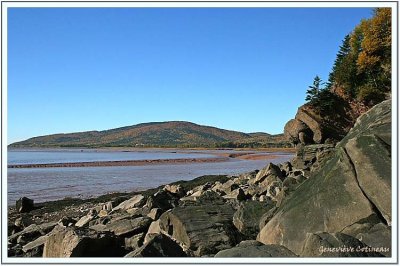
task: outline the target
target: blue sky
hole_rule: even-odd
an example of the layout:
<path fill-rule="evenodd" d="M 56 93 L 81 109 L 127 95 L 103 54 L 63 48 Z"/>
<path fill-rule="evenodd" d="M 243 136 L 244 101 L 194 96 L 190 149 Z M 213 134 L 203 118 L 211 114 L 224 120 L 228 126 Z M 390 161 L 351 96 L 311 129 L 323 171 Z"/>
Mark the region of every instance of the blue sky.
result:
<path fill-rule="evenodd" d="M 342 40 L 362 19 L 371 17 L 373 10 L 365 8 L 147 8 L 9 8 L 8 13 L 8 143 L 40 135 L 107 129 L 145 122 L 179 120 L 246 132 L 281 133 L 286 122 L 294 116 L 298 107 L 304 103 L 305 91 L 317 74 L 326 80 Z"/>

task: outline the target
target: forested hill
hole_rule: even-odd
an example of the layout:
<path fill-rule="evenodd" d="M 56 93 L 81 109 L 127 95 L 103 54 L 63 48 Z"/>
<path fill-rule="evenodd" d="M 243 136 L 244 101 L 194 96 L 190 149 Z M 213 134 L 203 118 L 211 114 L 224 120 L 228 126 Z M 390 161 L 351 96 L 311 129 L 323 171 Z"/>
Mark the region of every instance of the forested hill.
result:
<path fill-rule="evenodd" d="M 213 127 L 199 125 L 190 122 L 176 121 L 170 122 L 157 122 L 147 123 L 101 131 L 93 131 L 63 134 L 56 134 L 31 138 L 27 140 L 11 144 L 9 147 L 110 147 L 188 147 L 192 148 L 196 147 L 217 148 L 237 148 L 278 147 L 288 146 L 288 144 L 284 139 L 283 134 L 276 135 L 272 135 L 265 133 L 246 133 L 221 129 Z"/>

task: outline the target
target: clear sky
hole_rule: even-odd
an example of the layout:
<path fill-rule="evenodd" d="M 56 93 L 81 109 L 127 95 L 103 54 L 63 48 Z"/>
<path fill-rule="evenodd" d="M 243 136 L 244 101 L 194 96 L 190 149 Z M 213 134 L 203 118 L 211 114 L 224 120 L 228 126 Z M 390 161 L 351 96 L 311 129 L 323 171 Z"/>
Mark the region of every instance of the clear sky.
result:
<path fill-rule="evenodd" d="M 246 132 L 281 133 L 286 122 L 294 116 L 298 107 L 304 103 L 305 91 L 317 74 L 326 80 L 342 40 L 361 20 L 372 16 L 372 10 L 366 8 L 148 8 L 11 8 L 8 12 L 8 139 L 9 143 L 40 135 L 107 129 L 147 122 L 179 120 Z"/>

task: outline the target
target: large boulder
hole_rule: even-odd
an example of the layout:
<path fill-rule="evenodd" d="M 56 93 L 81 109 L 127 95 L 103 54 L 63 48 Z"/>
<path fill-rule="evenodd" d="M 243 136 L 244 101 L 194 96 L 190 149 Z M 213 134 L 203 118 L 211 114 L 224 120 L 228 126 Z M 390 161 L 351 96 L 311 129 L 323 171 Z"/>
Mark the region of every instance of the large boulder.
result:
<path fill-rule="evenodd" d="M 16 201 L 16 210 L 21 213 L 24 213 L 32 211 L 34 208 L 34 200 L 30 199 L 26 197 L 22 197 Z"/>
<path fill-rule="evenodd" d="M 164 213 L 160 218 L 160 227 L 162 231 L 178 241 L 187 249 L 191 250 L 196 256 L 214 254 L 221 250 L 229 248 L 237 244 L 238 240 L 238 234 L 232 222 L 232 218 L 234 214 L 234 210 L 230 205 L 215 201 L 199 200 L 201 201 L 184 206 L 180 206 Z"/>
<path fill-rule="evenodd" d="M 305 124 L 312 132 L 312 139 L 314 143 L 322 143 L 325 139 L 323 120 L 320 115 L 317 114 L 313 109 L 306 105 L 302 105 L 298 110 L 296 114 L 295 119 Z"/>
<path fill-rule="evenodd" d="M 279 167 L 279 166 L 276 165 L 272 163 L 269 163 L 269 164 L 258 172 L 256 176 L 252 183 L 257 184 L 262 182 L 269 176 L 273 176 L 281 178 L 283 177 L 283 175 Z"/>
<path fill-rule="evenodd" d="M 247 240 L 249 241 L 244 241 L 239 244 L 235 247 L 218 252 L 214 257 L 296 257 L 296 254 L 295 254 L 283 246 L 277 245 L 265 245 L 257 241 L 251 240 Z"/>
<path fill-rule="evenodd" d="M 286 124 L 284 128 L 284 134 L 286 139 L 295 145 L 300 143 L 303 144 L 308 144 L 313 142 L 312 137 L 313 139 L 313 134 L 309 127 L 304 123 L 301 121 L 297 119 L 290 119 Z"/>
<path fill-rule="evenodd" d="M 298 109 L 294 119 L 287 122 L 284 131 L 286 139 L 290 141 L 294 144 L 322 144 L 322 143 L 339 141 L 349 130 L 354 121 L 348 103 L 342 100 L 337 99 L 336 108 L 337 106 L 336 112 L 329 112 L 331 113 L 322 112 L 317 108 L 309 104 L 302 105 Z"/>
<path fill-rule="evenodd" d="M 373 108 L 361 117 L 349 133 L 337 146 L 334 153 L 328 161 L 295 191 L 291 195 L 280 207 L 275 215 L 265 226 L 258 235 L 258 240 L 266 244 L 282 244 L 297 254 L 301 252 L 302 247 L 308 233 L 324 232 L 331 233 L 340 232 L 346 228 L 372 215 L 377 215 L 385 226 L 391 224 L 391 187 L 390 180 L 391 176 L 390 145 L 391 122 L 390 101 L 385 101 Z"/>
<path fill-rule="evenodd" d="M 43 257 L 117 257 L 121 257 L 126 253 L 124 246 L 123 239 L 106 233 L 99 234 L 94 232 L 75 230 L 70 227 L 65 228 L 59 227 L 53 230 L 49 235 L 44 244 Z"/>
<path fill-rule="evenodd" d="M 240 232 L 248 239 L 255 239 L 259 231 L 259 222 L 261 217 L 274 206 L 274 205 L 256 201 L 245 201 L 240 205 L 238 210 L 235 213 L 233 217 L 233 223 L 238 230 Z"/>
<path fill-rule="evenodd" d="M 150 210 L 154 208 L 158 208 L 164 211 L 165 211 L 174 207 L 178 205 L 179 199 L 180 197 L 176 194 L 170 192 L 166 190 L 159 190 L 159 191 L 155 193 L 155 194 L 148 197 L 147 201 L 145 206 Z"/>

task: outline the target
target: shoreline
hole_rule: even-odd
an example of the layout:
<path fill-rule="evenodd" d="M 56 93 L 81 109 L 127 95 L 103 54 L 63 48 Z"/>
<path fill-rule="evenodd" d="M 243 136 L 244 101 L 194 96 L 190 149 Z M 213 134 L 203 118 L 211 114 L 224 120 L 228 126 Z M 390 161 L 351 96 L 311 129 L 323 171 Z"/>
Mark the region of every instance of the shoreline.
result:
<path fill-rule="evenodd" d="M 104 161 L 82 162 L 54 163 L 38 164 L 28 164 L 8 165 L 8 168 L 41 168 L 74 167 L 101 167 L 124 166 L 138 166 L 149 165 L 172 164 L 197 163 L 211 163 L 224 162 L 229 160 L 229 158 L 221 157 L 215 158 L 193 158 L 171 159 L 165 159 L 143 160 L 136 160 L 114 161 Z"/>
<path fill-rule="evenodd" d="M 255 152 L 239 153 L 215 153 L 209 152 L 205 154 L 213 155 L 216 157 L 206 158 L 188 158 L 166 159 L 158 159 L 136 160 L 103 161 L 75 162 L 50 163 L 30 164 L 12 164 L 7 166 L 8 169 L 33 168 L 51 168 L 74 167 L 103 167 L 126 166 L 138 166 L 151 165 L 174 164 L 202 163 L 219 163 L 228 161 L 233 159 L 244 160 L 262 160 L 275 159 L 279 157 L 279 154 L 268 154 Z"/>
<path fill-rule="evenodd" d="M 211 148 L 203 147 L 187 148 L 181 147 L 183 148 L 177 147 L 7 147 L 7 151 L 20 150 L 34 151 L 39 150 L 93 150 L 102 151 L 119 152 L 123 152 L 158 151 L 183 151 L 188 152 L 192 151 L 196 152 L 200 151 L 251 151 L 274 152 L 287 152 L 294 153 L 297 149 L 292 147 L 290 148 L 284 148 L 286 147 L 278 148 L 273 147 L 269 148 Z"/>

